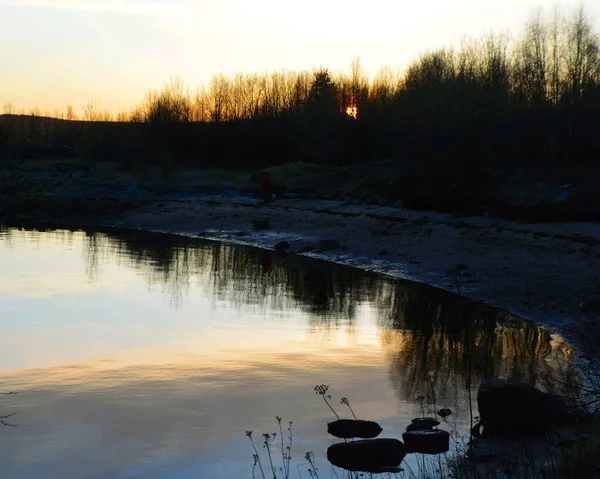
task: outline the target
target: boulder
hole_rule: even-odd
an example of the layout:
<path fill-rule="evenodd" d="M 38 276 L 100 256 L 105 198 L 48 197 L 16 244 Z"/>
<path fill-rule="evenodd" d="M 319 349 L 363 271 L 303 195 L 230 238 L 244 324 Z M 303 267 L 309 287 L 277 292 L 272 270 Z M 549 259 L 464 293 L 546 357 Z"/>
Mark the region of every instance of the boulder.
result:
<path fill-rule="evenodd" d="M 280 241 L 274 245 L 274 249 L 277 251 L 284 251 L 290 248 L 290 244 L 286 241 Z"/>
<path fill-rule="evenodd" d="M 375 473 L 379 473 L 388 471 L 392 468 L 398 467 L 404 458 L 407 452 L 403 443 L 396 439 L 367 439 L 367 440 L 335 444 L 331 446 L 327 449 L 327 458 L 331 464 L 349 471 Z"/>
<path fill-rule="evenodd" d="M 481 424 L 483 428 L 483 435 L 535 436 L 543 434 L 556 425 L 564 415 L 566 410 L 565 402 L 562 398 L 542 392 L 528 384 L 500 379 L 491 379 L 481 384 L 478 391 L 477 400 Z"/>
<path fill-rule="evenodd" d="M 370 439 L 377 437 L 382 431 L 380 425 L 372 421 L 361 420 L 341 419 L 328 423 L 327 428 L 328 433 L 338 438 L 345 439 L 359 438 Z"/>
<path fill-rule="evenodd" d="M 437 413 L 440 417 L 445 418 L 451 415 L 452 413 L 451 409 L 447 408 L 442 408 L 444 409 L 440 409 Z"/>
<path fill-rule="evenodd" d="M 447 431 L 436 429 L 423 429 L 419 430 L 408 431 L 402 434 L 407 452 L 412 453 L 435 454 L 439 454 L 449 450 L 449 441 L 450 435 Z"/>
<path fill-rule="evenodd" d="M 422 429 L 430 429 L 436 426 L 440 425 L 440 422 L 436 419 L 432 417 L 418 417 L 420 418 L 415 418 L 411 420 L 411 426 L 415 429 L 413 430 Z"/>
<path fill-rule="evenodd" d="M 318 249 L 321 251 L 326 251 L 337 250 L 341 249 L 341 246 L 338 241 L 331 239 L 327 239 L 323 240 L 320 240 Z"/>
<path fill-rule="evenodd" d="M 253 229 L 258 230 L 265 230 L 270 228 L 270 224 L 268 219 L 259 219 L 257 220 L 253 220 L 252 223 Z"/>

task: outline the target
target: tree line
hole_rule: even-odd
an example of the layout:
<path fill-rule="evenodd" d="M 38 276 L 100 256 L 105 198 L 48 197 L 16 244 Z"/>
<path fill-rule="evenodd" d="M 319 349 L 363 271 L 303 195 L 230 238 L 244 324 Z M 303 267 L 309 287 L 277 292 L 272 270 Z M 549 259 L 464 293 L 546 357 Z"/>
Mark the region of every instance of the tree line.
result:
<path fill-rule="evenodd" d="M 340 164 L 383 158 L 406 159 L 422 168 L 455 174 L 456 170 L 476 172 L 495 164 L 517 163 L 562 165 L 594 163 L 600 153 L 600 144 L 595 137 L 600 126 L 600 42 L 597 30 L 582 7 L 566 17 L 556 12 L 550 18 L 539 12 L 531 18 L 518 39 L 492 33 L 477 40 L 464 40 L 459 47 L 438 49 L 424 53 L 400 74 L 384 66 L 371 80 L 356 59 L 348 72 L 335 74 L 323 68 L 312 72 L 277 72 L 262 74 L 215 75 L 209 84 L 192 93 L 179 79 L 171 80 L 159 91 L 150 91 L 141 103 L 114 116 L 92 101 L 84 107 L 83 122 L 78 122 L 72 108 L 68 108 L 61 123 L 44 122 L 38 112 L 8 127 L 5 119 L 2 137 L 7 144 L 71 145 L 99 150 L 97 157 L 133 145 L 145 155 L 167 157 L 175 163 L 199 165 L 260 166 L 298 160 Z M 4 113 L 14 113 L 14 107 L 5 105 Z"/>

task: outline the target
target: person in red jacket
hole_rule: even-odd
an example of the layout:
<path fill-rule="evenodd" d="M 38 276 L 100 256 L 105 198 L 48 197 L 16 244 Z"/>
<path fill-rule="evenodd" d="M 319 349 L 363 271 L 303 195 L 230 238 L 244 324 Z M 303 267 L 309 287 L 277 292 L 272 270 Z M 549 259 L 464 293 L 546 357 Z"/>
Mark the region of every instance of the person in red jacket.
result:
<path fill-rule="evenodd" d="M 265 204 L 270 202 L 272 199 L 272 181 L 270 176 L 269 173 L 265 173 L 262 178 L 261 183 L 263 196 L 263 200 Z"/>

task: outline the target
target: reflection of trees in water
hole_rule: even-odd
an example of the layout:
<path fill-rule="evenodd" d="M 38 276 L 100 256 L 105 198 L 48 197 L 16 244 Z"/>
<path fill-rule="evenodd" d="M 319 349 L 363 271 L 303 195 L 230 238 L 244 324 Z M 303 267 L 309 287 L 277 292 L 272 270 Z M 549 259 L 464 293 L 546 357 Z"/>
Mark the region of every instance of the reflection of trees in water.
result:
<path fill-rule="evenodd" d="M 434 371 L 437 397 L 449 404 L 458 404 L 461 391 L 465 391 L 470 367 L 474 389 L 487 377 L 504 377 L 542 385 L 559 374 L 562 366 L 570 364 L 573 349 L 545 329 L 493 309 L 484 307 L 451 294 L 401 282 L 342 266 L 295 256 L 283 256 L 259 250 L 173 236 L 134 231 L 86 234 L 84 257 L 87 273 L 93 280 L 105 258 L 110 257 L 121 265 L 135 269 L 151 286 L 157 285 L 164 289 L 176 307 L 192 286 L 197 286 L 215 304 L 225 304 L 243 311 L 288 311 L 299 309 L 307 312 L 311 328 L 315 331 L 327 332 L 345 322 L 351 335 L 357 306 L 363 301 L 372 304 L 379 315 L 381 341 L 390 365 L 390 379 L 402 400 L 412 400 L 426 391 L 428 374 Z M 69 242 L 81 234 L 60 231 L 55 238 Z"/>
<path fill-rule="evenodd" d="M 91 282 L 96 282 L 100 271 L 101 258 L 100 257 L 100 248 L 98 244 L 98 235 L 93 233 L 86 233 L 86 239 L 87 243 L 85 247 L 83 256 L 85 272 Z"/>
<path fill-rule="evenodd" d="M 0 225 L 0 243 L 5 247 L 10 248 L 14 248 L 14 230 L 15 229 Z"/>
<path fill-rule="evenodd" d="M 28 241 L 78 242 L 83 245 L 83 257 L 86 275 L 94 282 L 101 273 L 102 265 L 109 259 L 133 270 L 145 278 L 149 285 L 162 287 L 176 306 L 189 289 L 194 281 L 214 302 L 227 302 L 239 309 L 267 308 L 279 310 L 299 308 L 308 313 L 315 327 L 326 327 L 339 318 L 350 319 L 354 317 L 357 303 L 372 299 L 374 286 L 380 281 L 377 277 L 357 270 L 312 259 L 280 255 L 255 249 L 176 236 L 128 230 L 74 232 L 54 229 L 48 236 L 38 234 L 49 230 L 36 230 L 26 231 Z M 18 242 L 21 238 L 16 229 L 5 228 L 7 238 L 16 237 Z"/>
<path fill-rule="evenodd" d="M 571 370 L 570 362 L 574 352 L 572 347 L 544 328 L 494 309 L 485 307 L 450 294 L 417 287 L 410 288 L 399 286 L 382 295 L 378 301 L 382 318 L 381 340 L 390 364 L 390 379 L 401 399 L 410 401 L 428 391 L 428 374 L 434 374 L 436 396 L 449 404 L 458 404 L 468 385 L 469 371 L 472 385 L 475 390 L 483 380 L 494 377 L 502 377 L 530 383 L 558 393 L 567 393 L 566 389 L 559 386 Z"/>
<path fill-rule="evenodd" d="M 261 309 L 288 310 L 299 308 L 309 313 L 310 326 L 320 331 L 338 327 L 340 320 L 348 324 L 351 333 L 358 303 L 367 302 L 373 304 L 380 317 L 382 345 L 390 363 L 390 377 L 398 393 L 406 400 L 411 400 L 425 391 L 428 374 L 434 372 L 436 379 L 436 394 L 452 404 L 458 404 L 458 395 L 467 387 L 469 367 L 475 389 L 485 378 L 504 377 L 548 387 L 548 379 L 557 379 L 564 366 L 569 364 L 574 350 L 544 328 L 491 308 L 486 308 L 451 294 L 401 282 L 342 266 L 294 256 L 284 257 L 250 248 L 242 248 L 224 244 L 192 241 L 177 237 L 137 233 L 126 237 L 112 238 L 113 246 L 122 256 L 130 258 L 136 269 L 144 274 L 151 283 L 157 281 L 171 285 L 175 294 L 179 285 L 188 285 L 191 275 L 213 300 L 232 303 L 235 308 L 246 310 L 253 307 Z"/>
<path fill-rule="evenodd" d="M 174 304 L 188 291 L 192 278 L 212 299 L 213 303 L 226 302 L 238 309 L 248 310 L 253 308 L 283 310 L 299 308 L 309 313 L 314 326 L 328 326 L 332 317 L 354 318 L 356 303 L 368 299 L 371 288 L 377 281 L 375 275 L 367 275 L 357 270 L 312 259 L 280 255 L 255 249 L 193 239 L 135 231 L 116 234 L 98 233 L 88 237 L 86 258 L 90 275 L 97 271 L 99 250 L 107 251 L 143 275 L 149 283 L 166 286 Z"/>
<path fill-rule="evenodd" d="M 77 238 L 76 235 L 79 234 L 69 230 L 61 230 L 46 228 L 37 228 L 9 227 L 0 225 L 0 243 L 5 247 L 11 248 L 23 242 L 40 245 L 46 244 L 49 242 L 61 244 L 70 247 Z M 45 235 L 39 233 L 49 233 Z"/>

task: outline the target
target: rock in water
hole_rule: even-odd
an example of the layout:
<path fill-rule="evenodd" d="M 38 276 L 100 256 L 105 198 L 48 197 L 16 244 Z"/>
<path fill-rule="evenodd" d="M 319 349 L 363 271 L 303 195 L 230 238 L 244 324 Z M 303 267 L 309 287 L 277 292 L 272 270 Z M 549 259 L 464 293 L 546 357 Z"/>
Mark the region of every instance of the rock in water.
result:
<path fill-rule="evenodd" d="M 361 420 L 341 419 L 328 423 L 327 428 L 328 433 L 338 438 L 347 439 L 356 438 L 371 439 L 377 437 L 382 431 L 380 425 L 372 421 Z"/>
<path fill-rule="evenodd" d="M 481 384 L 478 391 L 477 398 L 479 413 L 484 436 L 495 435 L 532 436 L 543 434 L 556 425 L 564 415 L 566 408 L 565 401 L 560 397 L 544 393 L 527 384 L 501 379 L 491 379 Z"/>
<path fill-rule="evenodd" d="M 440 409 L 437 413 L 440 417 L 445 418 L 451 415 L 452 413 L 451 409 L 447 408 L 442 408 L 444 409 Z"/>
<path fill-rule="evenodd" d="M 440 425 L 440 422 L 436 419 L 432 417 L 418 417 L 420 418 L 415 418 L 411 420 L 411 425 L 407 426 L 407 431 L 409 428 L 413 430 L 426 429 L 431 429 L 436 426 Z"/>
<path fill-rule="evenodd" d="M 406 455 L 406 449 L 403 443 L 396 439 L 369 439 L 367 440 L 335 444 L 329 447 L 327 451 L 327 458 L 331 464 L 349 471 L 376 473 L 388 471 L 392 468 L 398 467 Z"/>
<path fill-rule="evenodd" d="M 435 429 L 423 429 L 419 430 L 408 431 L 402 434 L 407 452 L 413 453 L 434 454 L 439 454 L 449 450 L 449 441 L 450 435 L 447 431 Z"/>

